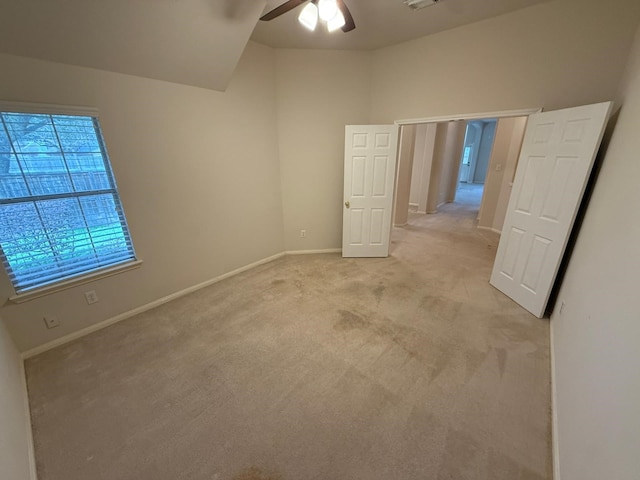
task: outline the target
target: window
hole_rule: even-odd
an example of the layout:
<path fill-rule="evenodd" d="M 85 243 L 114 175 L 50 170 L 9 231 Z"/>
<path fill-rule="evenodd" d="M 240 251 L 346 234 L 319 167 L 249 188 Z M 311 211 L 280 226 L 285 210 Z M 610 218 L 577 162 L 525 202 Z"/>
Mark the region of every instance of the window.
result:
<path fill-rule="evenodd" d="M 470 160 L 472 147 L 470 146 L 466 146 L 464 149 L 463 158 L 462 162 L 464 165 L 468 165 L 470 164 Z"/>
<path fill-rule="evenodd" d="M 18 295 L 65 280 L 135 261 L 135 254 L 105 147 L 97 117 L 92 115 L 33 113 L 0 111 L 0 257 Z"/>

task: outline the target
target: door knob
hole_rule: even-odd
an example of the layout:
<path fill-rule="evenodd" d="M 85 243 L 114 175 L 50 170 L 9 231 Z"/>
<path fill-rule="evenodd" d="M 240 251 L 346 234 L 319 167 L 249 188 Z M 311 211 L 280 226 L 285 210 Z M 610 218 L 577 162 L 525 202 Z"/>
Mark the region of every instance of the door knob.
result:
<path fill-rule="evenodd" d="M 345 202 L 345 207 L 348 208 L 350 208 L 350 202 L 348 201 Z"/>

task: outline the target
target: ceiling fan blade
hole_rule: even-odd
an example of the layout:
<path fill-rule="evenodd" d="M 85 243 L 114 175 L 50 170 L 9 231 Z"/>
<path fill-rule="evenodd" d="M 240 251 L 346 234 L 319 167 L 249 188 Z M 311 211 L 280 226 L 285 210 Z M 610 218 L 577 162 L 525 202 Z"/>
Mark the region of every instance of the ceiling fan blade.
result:
<path fill-rule="evenodd" d="M 342 31 L 346 33 L 356 28 L 352 15 L 343 0 L 336 0 L 339 9 L 343 15 L 345 19 L 345 25 L 341 27 Z"/>
<path fill-rule="evenodd" d="M 266 21 L 270 21 L 306 2 L 306 0 L 289 0 L 262 16 L 259 20 Z"/>

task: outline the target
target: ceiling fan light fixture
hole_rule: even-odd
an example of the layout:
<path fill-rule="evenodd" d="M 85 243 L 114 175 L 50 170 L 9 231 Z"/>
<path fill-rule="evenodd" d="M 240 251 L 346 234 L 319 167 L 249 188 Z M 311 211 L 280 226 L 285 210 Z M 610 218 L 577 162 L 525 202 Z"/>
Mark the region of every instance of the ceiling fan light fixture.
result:
<path fill-rule="evenodd" d="M 327 22 L 331 20 L 336 17 L 337 13 L 339 12 L 336 0 L 319 0 L 318 5 L 319 16 L 323 20 Z"/>
<path fill-rule="evenodd" d="M 327 21 L 327 28 L 328 32 L 333 32 L 341 28 L 345 25 L 346 21 L 343 14 L 339 11 L 337 13 L 331 20 Z"/>
<path fill-rule="evenodd" d="M 306 28 L 314 32 L 318 22 L 318 7 L 313 3 L 307 4 L 298 17 L 298 21 Z"/>
<path fill-rule="evenodd" d="M 433 6 L 441 0 L 404 0 L 404 3 L 409 7 L 414 10 L 416 10 L 424 8 L 429 6 Z"/>

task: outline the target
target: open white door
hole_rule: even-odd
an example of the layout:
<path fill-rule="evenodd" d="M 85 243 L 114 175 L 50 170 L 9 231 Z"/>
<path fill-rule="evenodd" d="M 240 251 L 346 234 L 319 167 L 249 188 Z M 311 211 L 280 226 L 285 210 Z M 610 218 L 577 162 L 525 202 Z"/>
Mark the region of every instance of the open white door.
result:
<path fill-rule="evenodd" d="M 342 253 L 343 257 L 387 257 L 389 252 L 397 146 L 397 125 L 357 125 L 346 126 L 345 141 L 343 225 L 343 244 Z"/>
<path fill-rule="evenodd" d="M 536 316 L 542 317 L 586 186 L 611 108 L 611 102 L 535 114 L 529 117 L 509 203 L 490 283 Z"/>

